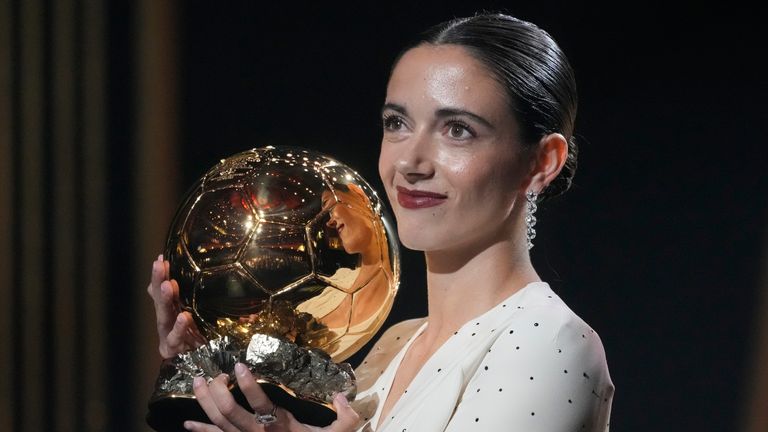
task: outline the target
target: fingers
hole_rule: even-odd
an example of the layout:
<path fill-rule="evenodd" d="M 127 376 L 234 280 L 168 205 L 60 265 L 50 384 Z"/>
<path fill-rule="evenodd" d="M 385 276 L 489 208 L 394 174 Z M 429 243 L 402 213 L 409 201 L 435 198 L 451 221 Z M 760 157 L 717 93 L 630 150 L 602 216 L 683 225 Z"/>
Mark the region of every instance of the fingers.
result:
<path fill-rule="evenodd" d="M 184 428 L 191 431 L 198 432 L 223 432 L 220 428 L 214 425 L 207 424 L 193 421 L 184 421 Z"/>
<path fill-rule="evenodd" d="M 203 378 L 195 378 L 193 383 L 195 395 L 200 405 L 213 423 L 224 432 L 247 431 L 263 431 L 263 427 L 257 421 L 253 414 L 238 404 L 234 398 L 228 386 L 228 377 L 225 373 L 206 384 Z M 246 373 L 239 373 L 238 383 L 248 383 L 247 389 L 241 389 L 249 401 L 253 400 L 260 404 L 254 411 L 264 414 L 272 412 L 273 405 L 260 388 L 246 368 Z M 292 430 L 285 421 L 294 418 L 286 413 L 279 413 L 278 421 L 270 425 L 270 430 Z M 208 431 L 217 429 L 205 429 L 201 423 L 186 422 L 185 427 L 189 426 L 199 428 L 194 430 Z M 250 382 L 244 378 L 247 373 Z M 259 399 L 260 394 L 263 398 Z"/>
<path fill-rule="evenodd" d="M 351 432 L 355 430 L 359 420 L 359 414 L 350 406 L 349 402 L 343 394 L 339 393 L 335 397 L 333 403 L 338 418 L 330 425 L 322 429 L 300 424 L 291 413 L 283 409 L 278 409 L 277 422 L 271 426 L 269 430 L 320 430 L 330 432 Z M 249 403 L 256 413 L 269 413 L 274 405 L 264 392 L 247 367 L 243 363 L 238 363 L 234 366 L 238 385 Z M 244 424 L 251 424 L 249 421 Z"/>
<path fill-rule="evenodd" d="M 177 314 L 176 301 L 178 297 L 178 286 L 175 287 L 168 279 L 167 262 L 164 261 L 161 254 L 153 263 L 152 268 L 151 280 L 147 290 L 154 303 L 154 307 L 156 312 L 156 318 L 160 339 L 163 340 L 172 327 Z"/>
<path fill-rule="evenodd" d="M 165 264 L 162 260 L 162 255 L 159 255 L 157 260 L 153 261 L 150 282 L 147 288 L 147 292 L 154 301 L 160 293 L 160 285 L 166 278 Z"/>
<path fill-rule="evenodd" d="M 177 315 L 172 327 L 165 337 L 165 343 L 161 343 L 161 350 L 166 349 L 168 353 L 181 352 L 192 348 L 187 342 L 189 338 L 190 327 L 193 325 L 193 320 L 191 314 L 188 312 L 182 312 Z"/>
<path fill-rule="evenodd" d="M 209 385 L 209 391 L 216 406 L 219 412 L 224 418 L 224 420 L 234 426 L 237 430 L 244 431 L 261 430 L 260 426 L 255 419 L 254 415 L 238 404 L 226 384 L 228 379 L 227 375 L 221 375 Z M 267 399 L 269 406 L 268 410 L 255 409 L 257 413 L 270 413 L 272 408 L 271 402 Z"/>
<path fill-rule="evenodd" d="M 159 255 L 158 259 L 162 261 L 164 265 L 164 279 L 169 279 L 170 277 L 170 262 L 166 260 L 165 261 L 162 254 L 160 255 Z"/>
<path fill-rule="evenodd" d="M 275 406 L 264 392 L 260 385 L 254 378 L 247 366 L 238 362 L 235 366 L 235 372 L 238 386 L 255 413 L 262 414 L 266 414 L 271 413 Z M 277 420 L 266 428 L 267 431 L 299 431 L 306 432 L 312 429 L 297 421 L 289 411 L 278 407 L 276 411 L 276 416 Z M 255 420 L 252 413 L 251 418 Z"/>
<path fill-rule="evenodd" d="M 196 377 L 193 382 L 193 389 L 198 402 L 210 420 L 219 428 L 225 432 L 235 432 L 238 430 L 221 411 L 220 406 L 223 406 L 225 411 L 231 416 L 237 404 L 227 387 L 228 377 L 223 374 L 206 384 L 205 379 L 200 377 Z M 238 408 L 246 412 L 243 408 L 238 406 Z M 219 399 L 225 399 L 220 401 Z"/>
<path fill-rule="evenodd" d="M 231 392 L 228 385 L 229 380 L 227 374 L 223 374 L 206 384 L 205 379 L 200 377 L 195 378 L 193 384 L 196 399 L 209 418 L 216 426 L 207 425 L 202 423 L 187 421 L 184 425 L 189 430 L 210 432 L 215 431 L 233 432 L 240 431 L 259 431 L 264 430 L 253 414 L 238 404 Z M 332 424 L 325 428 L 319 428 L 301 424 L 287 411 L 283 409 L 277 409 L 277 421 L 269 425 L 268 430 L 281 431 L 313 431 L 336 432 L 353 432 L 359 421 L 359 416 L 352 408 L 343 394 L 337 394 L 333 402 L 334 407 L 337 413 L 337 418 Z M 238 362 L 235 367 L 237 383 L 248 402 L 257 414 L 267 414 L 272 412 L 274 406 L 246 366 Z"/>
<path fill-rule="evenodd" d="M 169 265 L 164 259 L 161 253 L 153 263 L 151 278 L 151 286 L 157 288 L 162 281 L 168 279 L 168 271 Z"/>
<path fill-rule="evenodd" d="M 330 432 L 350 432 L 355 430 L 355 426 L 359 423 L 359 416 L 356 411 L 352 408 L 347 399 L 343 394 L 337 393 L 333 400 L 333 404 L 337 414 L 337 419 L 330 425 L 323 430 Z"/>
<path fill-rule="evenodd" d="M 235 366 L 235 370 L 238 386 L 246 398 L 249 404 L 257 413 L 267 413 L 271 411 L 273 407 L 272 403 L 264 392 L 261 387 L 256 381 L 248 368 L 242 363 L 237 363 Z"/>
<path fill-rule="evenodd" d="M 156 312 L 156 321 L 159 340 L 159 352 L 163 358 L 170 358 L 182 352 L 198 347 L 206 342 L 198 330 L 189 312 L 180 312 L 179 299 L 179 284 L 174 280 L 169 280 L 169 262 L 164 260 L 161 254 L 153 263 L 151 280 L 147 290 L 154 303 L 154 308 Z"/>
<path fill-rule="evenodd" d="M 165 329 L 165 335 L 172 328 L 175 317 L 177 313 L 177 306 L 175 300 L 175 295 L 174 284 L 170 281 L 165 280 L 161 283 L 157 294 L 153 297 L 156 314 L 156 318 L 159 332 Z"/>
<path fill-rule="evenodd" d="M 159 349 L 163 358 L 170 358 L 182 352 L 192 350 L 206 343 L 206 341 L 199 332 L 191 313 L 186 311 L 178 314 L 172 328 L 167 334 L 165 339 L 161 339 Z"/>

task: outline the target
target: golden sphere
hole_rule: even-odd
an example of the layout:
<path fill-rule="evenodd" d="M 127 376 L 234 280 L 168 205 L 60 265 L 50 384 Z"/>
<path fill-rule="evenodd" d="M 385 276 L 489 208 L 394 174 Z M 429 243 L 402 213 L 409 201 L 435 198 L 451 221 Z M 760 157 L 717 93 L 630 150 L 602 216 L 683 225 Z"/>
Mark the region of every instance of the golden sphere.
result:
<path fill-rule="evenodd" d="M 253 334 L 259 333 L 286 339 L 303 347 L 321 349 L 337 363 L 352 355 L 374 335 L 389 314 L 399 283 L 399 249 L 390 218 L 377 194 L 363 178 L 348 166 L 323 154 L 301 148 L 265 147 L 252 149 L 224 159 L 198 180 L 181 204 L 172 223 L 166 246 L 166 256 L 170 263 L 170 276 L 179 282 L 182 307 L 192 313 L 202 333 L 210 339 L 225 336 L 247 342 Z"/>

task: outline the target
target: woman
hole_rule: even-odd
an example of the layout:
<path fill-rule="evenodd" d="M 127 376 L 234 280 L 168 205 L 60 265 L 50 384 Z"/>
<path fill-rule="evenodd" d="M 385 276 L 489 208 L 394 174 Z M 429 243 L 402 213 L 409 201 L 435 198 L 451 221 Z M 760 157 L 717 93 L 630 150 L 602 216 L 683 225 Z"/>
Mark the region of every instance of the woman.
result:
<path fill-rule="evenodd" d="M 327 190 L 322 193 L 323 208 L 329 210 L 329 219 L 326 226 L 337 233 L 340 246 L 347 254 L 359 256 L 360 264 L 356 269 L 341 268 L 330 278 L 342 286 L 361 287 L 355 294 L 354 307 L 349 303 L 343 303 L 332 300 L 333 297 L 346 296 L 336 289 L 325 290 L 331 292 L 327 297 L 325 293 L 302 304 L 296 309 L 304 311 L 318 310 L 315 302 L 326 303 L 326 309 L 338 305 L 332 312 L 324 317 L 320 314 L 316 314 L 323 324 L 331 328 L 349 326 L 348 333 L 359 334 L 373 328 L 378 328 L 385 316 L 382 312 L 390 309 L 394 296 L 390 295 L 390 282 L 393 278 L 387 245 L 383 228 L 372 214 L 370 201 L 363 190 L 357 184 L 337 185 L 335 192 Z M 345 358 L 358 350 L 359 346 L 351 345 L 349 354 L 338 356 Z M 339 201 L 333 198 L 334 194 Z"/>
<path fill-rule="evenodd" d="M 399 238 L 406 247 L 424 251 L 427 265 L 428 318 L 397 324 L 384 334 L 358 370 L 362 390 L 352 407 L 337 397 L 338 420 L 325 430 L 430 431 L 501 430 L 552 431 L 607 430 L 613 391 L 600 338 L 539 278 L 529 259 L 536 201 L 563 193 L 569 186 L 576 166 L 576 148 L 572 139 L 576 107 L 575 81 L 567 60 L 549 35 L 534 25 L 505 15 L 487 14 L 442 23 L 426 32 L 421 40 L 404 50 L 392 69 L 383 110 L 383 136 L 378 169 L 397 220 Z M 174 286 L 164 281 L 164 265 L 156 261 L 149 290 L 156 302 L 162 355 L 168 356 L 196 345 L 191 317 L 182 313 L 174 323 Z M 224 376 L 205 384 L 202 379 L 195 382 L 195 395 L 216 426 L 188 423 L 189 430 L 264 430 L 251 414 L 233 403 Z M 273 406 L 248 373 L 238 373 L 238 383 L 257 413 L 273 412 Z M 266 430 L 307 430 L 282 409 L 275 410 L 278 420 Z"/>

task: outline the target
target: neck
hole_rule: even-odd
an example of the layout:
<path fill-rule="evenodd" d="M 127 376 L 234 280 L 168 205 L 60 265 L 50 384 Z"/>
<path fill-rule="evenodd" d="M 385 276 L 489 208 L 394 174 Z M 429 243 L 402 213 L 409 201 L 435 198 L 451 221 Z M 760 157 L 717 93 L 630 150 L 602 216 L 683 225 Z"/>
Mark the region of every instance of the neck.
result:
<path fill-rule="evenodd" d="M 429 325 L 425 333 L 428 339 L 438 341 L 446 339 L 468 321 L 489 310 L 506 298 L 530 283 L 541 280 L 532 266 L 525 242 L 509 239 L 499 241 L 477 248 L 457 248 L 458 250 L 448 252 L 444 251 L 426 253 Z"/>

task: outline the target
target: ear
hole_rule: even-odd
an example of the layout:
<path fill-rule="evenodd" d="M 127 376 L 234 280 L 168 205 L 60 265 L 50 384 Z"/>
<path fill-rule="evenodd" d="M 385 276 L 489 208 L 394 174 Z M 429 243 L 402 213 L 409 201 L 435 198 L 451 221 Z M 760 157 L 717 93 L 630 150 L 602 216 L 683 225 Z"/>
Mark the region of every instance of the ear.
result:
<path fill-rule="evenodd" d="M 539 193 L 550 183 L 555 179 L 562 169 L 565 164 L 568 153 L 568 142 L 562 134 L 558 133 L 553 133 L 544 136 L 539 142 L 537 146 L 533 149 L 531 164 L 531 175 L 529 184 L 527 190 Z"/>

